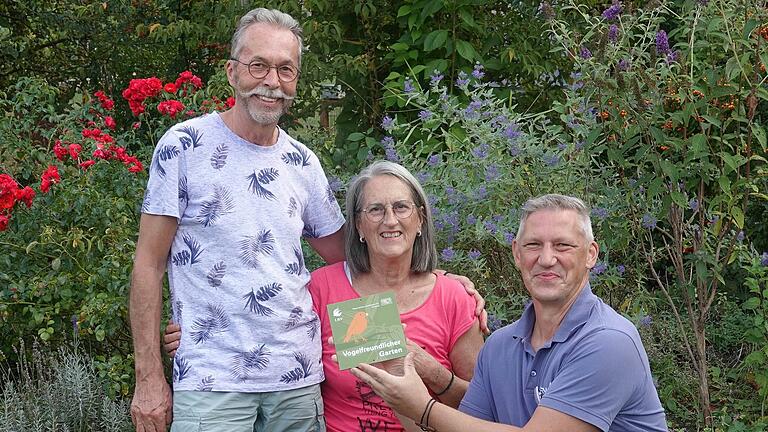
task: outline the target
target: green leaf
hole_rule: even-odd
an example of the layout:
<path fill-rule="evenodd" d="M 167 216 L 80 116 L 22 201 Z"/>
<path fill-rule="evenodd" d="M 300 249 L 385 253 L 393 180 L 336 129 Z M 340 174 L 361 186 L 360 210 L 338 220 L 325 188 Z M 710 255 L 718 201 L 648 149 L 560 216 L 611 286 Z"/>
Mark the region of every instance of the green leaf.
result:
<path fill-rule="evenodd" d="M 392 71 L 385 79 L 385 81 L 388 81 L 396 79 L 402 76 L 401 74 L 395 71 Z"/>
<path fill-rule="evenodd" d="M 731 183 L 730 179 L 726 176 L 724 175 L 720 177 L 719 176 L 718 183 L 721 189 L 726 195 L 730 196 L 731 194 Z"/>
<path fill-rule="evenodd" d="M 407 15 L 411 13 L 412 9 L 413 8 L 409 5 L 403 5 L 398 9 L 397 18 Z"/>
<path fill-rule="evenodd" d="M 399 42 L 394 44 L 390 47 L 396 52 L 403 52 L 408 50 L 410 46 L 408 44 L 401 42 Z"/>
<path fill-rule="evenodd" d="M 25 250 L 27 254 L 29 254 L 32 248 L 38 244 L 40 244 L 36 241 L 32 241 L 26 246 Z"/>
<path fill-rule="evenodd" d="M 426 52 L 432 51 L 438 48 L 443 47 L 449 35 L 448 30 L 435 30 L 427 35 L 424 41 L 424 48 Z"/>
<path fill-rule="evenodd" d="M 749 310 L 753 310 L 759 307 L 760 305 L 760 299 L 756 297 L 751 297 L 745 301 L 742 306 L 745 309 Z"/>
<path fill-rule="evenodd" d="M 766 152 L 768 146 L 766 140 L 766 132 L 764 128 L 756 124 L 752 124 L 752 132 L 760 145 L 762 150 Z"/>
<path fill-rule="evenodd" d="M 475 28 L 476 24 L 473 16 L 470 10 L 466 8 L 463 7 L 459 9 L 459 15 L 463 22 L 467 24 L 470 28 Z"/>
<path fill-rule="evenodd" d="M 362 140 L 364 137 L 365 139 L 365 134 L 359 132 L 355 132 L 351 134 L 350 134 L 347 139 L 352 142 L 356 142 Z"/>
<path fill-rule="evenodd" d="M 462 40 L 456 40 L 456 49 L 460 56 L 467 60 L 471 62 L 472 61 L 477 58 L 477 54 L 473 46 L 469 42 Z"/>
<path fill-rule="evenodd" d="M 51 266 L 54 271 L 58 271 L 60 267 L 61 263 L 61 259 L 60 258 L 56 258 L 51 262 Z"/>
<path fill-rule="evenodd" d="M 733 207 L 730 212 L 730 214 L 732 217 L 737 228 L 742 229 L 744 226 L 744 220 L 745 216 L 740 207 Z"/>

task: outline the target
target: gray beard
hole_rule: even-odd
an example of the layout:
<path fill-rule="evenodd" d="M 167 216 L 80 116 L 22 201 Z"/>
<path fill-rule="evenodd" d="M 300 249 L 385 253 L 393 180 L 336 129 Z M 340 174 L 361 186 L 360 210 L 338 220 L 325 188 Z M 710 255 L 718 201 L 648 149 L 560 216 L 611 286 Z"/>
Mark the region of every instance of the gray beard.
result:
<path fill-rule="evenodd" d="M 247 107 L 249 115 L 257 124 L 262 125 L 267 125 L 276 124 L 282 116 L 287 110 L 287 106 L 284 105 L 282 109 L 278 111 L 261 111 L 254 107 L 249 103 L 247 103 Z"/>

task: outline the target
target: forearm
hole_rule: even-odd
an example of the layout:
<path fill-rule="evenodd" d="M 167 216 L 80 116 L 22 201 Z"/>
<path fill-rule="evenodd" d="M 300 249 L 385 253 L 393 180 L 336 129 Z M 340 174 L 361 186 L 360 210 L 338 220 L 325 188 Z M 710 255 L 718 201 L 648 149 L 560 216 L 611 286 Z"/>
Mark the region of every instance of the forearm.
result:
<path fill-rule="evenodd" d="M 162 306 L 162 279 L 163 273 L 156 269 L 148 271 L 135 267 L 132 278 L 129 306 L 129 312 L 134 349 L 136 374 L 137 381 L 156 378 L 163 375 L 163 370 L 160 347 L 160 326 Z"/>
<path fill-rule="evenodd" d="M 427 424 L 432 427 L 441 432 L 464 432 L 468 431 L 477 432 L 510 432 L 523 431 L 523 429 L 505 424 L 495 423 L 473 417 L 439 402 L 434 404 L 429 415 Z"/>
<path fill-rule="evenodd" d="M 435 361 L 436 365 L 431 373 L 426 373 L 422 375 L 417 366 L 417 370 L 422 378 L 426 386 L 435 394 L 437 399 L 443 403 L 454 408 L 458 407 L 468 387 L 468 382 L 456 375 L 452 374 L 452 372 Z"/>

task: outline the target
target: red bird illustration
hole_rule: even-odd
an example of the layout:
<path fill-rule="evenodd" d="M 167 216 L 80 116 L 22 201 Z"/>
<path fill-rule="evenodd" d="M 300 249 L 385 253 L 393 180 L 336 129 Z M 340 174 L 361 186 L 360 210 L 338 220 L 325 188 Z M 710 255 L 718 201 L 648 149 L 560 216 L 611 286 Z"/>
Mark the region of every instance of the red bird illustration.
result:
<path fill-rule="evenodd" d="M 365 341 L 366 339 L 361 335 L 366 331 L 368 324 L 368 319 L 367 321 L 368 314 L 362 311 L 356 313 L 353 317 L 348 328 L 345 336 L 343 340 L 344 343 L 349 342 L 350 340 L 359 338 Z"/>

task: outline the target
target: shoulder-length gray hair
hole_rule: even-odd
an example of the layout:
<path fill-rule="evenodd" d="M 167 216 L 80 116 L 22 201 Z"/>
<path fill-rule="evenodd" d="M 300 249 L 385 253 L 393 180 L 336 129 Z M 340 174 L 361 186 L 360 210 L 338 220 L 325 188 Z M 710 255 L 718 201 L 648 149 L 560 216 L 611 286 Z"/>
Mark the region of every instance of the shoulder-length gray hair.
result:
<path fill-rule="evenodd" d="M 434 231 L 431 210 L 425 192 L 416 178 L 405 168 L 398 164 L 387 161 L 376 161 L 363 170 L 351 182 L 348 188 L 346 198 L 346 212 L 348 219 L 346 226 L 345 252 L 347 261 L 350 271 L 354 274 L 370 272 L 370 264 L 367 244 L 359 241 L 360 234 L 357 229 L 356 221 L 359 216 L 364 197 L 363 192 L 365 186 L 371 178 L 384 175 L 389 175 L 397 178 L 405 183 L 409 188 L 414 202 L 423 220 L 421 230 L 422 235 L 415 238 L 412 255 L 411 270 L 418 273 L 433 271 L 437 264 L 437 254 L 434 239 Z"/>
<path fill-rule="evenodd" d="M 237 58 L 241 49 L 241 39 L 247 28 L 254 24 L 261 23 L 269 24 L 291 31 L 298 41 L 299 50 L 298 57 L 298 66 L 300 69 L 303 46 L 303 32 L 299 23 L 290 15 L 275 9 L 257 8 L 250 11 L 240 18 L 238 25 L 231 39 L 231 47 L 230 58 Z"/>

